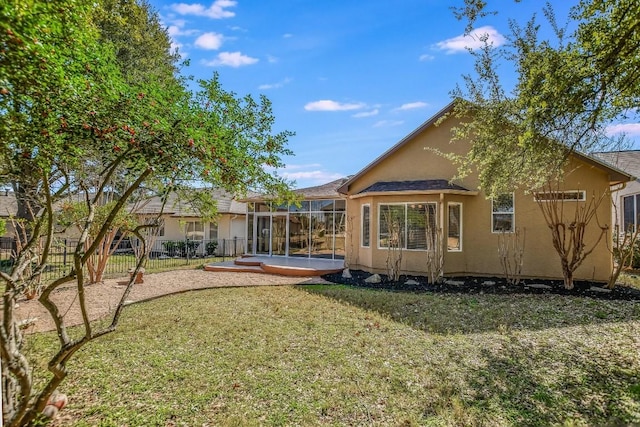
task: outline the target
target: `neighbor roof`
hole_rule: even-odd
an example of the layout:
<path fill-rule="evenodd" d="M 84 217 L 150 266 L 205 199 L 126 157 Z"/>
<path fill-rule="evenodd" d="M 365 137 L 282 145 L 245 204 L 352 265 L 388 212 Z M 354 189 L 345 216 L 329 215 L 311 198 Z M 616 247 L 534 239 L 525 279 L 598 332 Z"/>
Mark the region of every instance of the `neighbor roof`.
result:
<path fill-rule="evenodd" d="M 338 188 L 342 186 L 350 177 L 341 178 L 322 185 L 302 188 L 293 190 L 294 193 L 300 196 L 304 200 L 333 199 L 343 198 L 344 196 L 338 192 Z M 258 201 L 263 201 L 267 198 L 263 195 L 257 195 L 241 199 L 243 201 L 249 202 Z"/>
<path fill-rule="evenodd" d="M 623 151 L 618 151 L 594 153 L 594 157 L 595 157 L 632 175 L 638 179 L 640 176 L 640 150 L 625 150 Z"/>
<path fill-rule="evenodd" d="M 246 214 L 246 204 L 238 201 L 230 194 L 223 190 L 219 189 L 206 189 L 205 191 L 210 192 L 217 201 L 217 209 L 219 214 Z M 191 205 L 187 202 L 179 200 L 178 196 L 174 193 L 170 194 L 164 209 L 164 213 L 176 217 L 194 217 L 199 215 L 193 209 Z M 139 203 L 139 208 L 134 209 L 137 214 L 158 214 L 162 208 L 162 201 L 160 197 L 154 196 L 149 199 Z"/>
<path fill-rule="evenodd" d="M 341 186 L 336 190 L 343 194 L 347 194 L 349 189 L 349 185 L 364 175 L 406 144 L 416 136 L 428 128 L 434 125 L 447 114 L 451 112 L 458 101 L 454 100 L 447 105 L 413 131 L 403 138 L 377 158 L 351 177 Z M 616 167 L 597 158 L 574 151 L 572 154 L 579 159 L 589 164 L 604 170 L 609 174 L 610 183 L 617 183 L 626 182 L 632 180 L 633 176 L 628 173 Z"/>

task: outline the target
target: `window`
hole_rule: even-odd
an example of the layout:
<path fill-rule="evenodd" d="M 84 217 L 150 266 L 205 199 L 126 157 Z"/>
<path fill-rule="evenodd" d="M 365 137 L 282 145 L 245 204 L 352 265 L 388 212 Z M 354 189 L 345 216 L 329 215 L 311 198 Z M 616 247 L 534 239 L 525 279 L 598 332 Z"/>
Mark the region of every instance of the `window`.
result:
<path fill-rule="evenodd" d="M 362 247 L 370 247 L 370 205 L 362 205 L 362 219 L 361 242 Z"/>
<path fill-rule="evenodd" d="M 407 203 L 403 204 L 381 204 L 379 210 L 379 248 L 386 248 L 390 246 L 395 247 L 412 250 L 426 250 L 433 244 L 436 230 L 436 203 Z"/>
<path fill-rule="evenodd" d="M 554 191 L 552 192 L 538 192 L 534 193 L 534 199 L 536 202 L 559 201 L 586 201 L 586 191 Z"/>
<path fill-rule="evenodd" d="M 515 228 L 514 213 L 514 193 L 504 194 L 498 196 L 492 200 L 492 232 L 513 232 Z"/>
<path fill-rule="evenodd" d="M 218 224 L 213 222 L 210 222 L 209 229 L 209 239 L 213 241 L 217 241 L 218 239 Z"/>
<path fill-rule="evenodd" d="M 453 252 L 462 250 L 462 203 L 449 203 L 448 205 L 447 250 Z"/>
<path fill-rule="evenodd" d="M 622 197 L 623 205 L 623 223 L 624 231 L 635 231 L 640 224 L 640 194 L 639 194 Z"/>
<path fill-rule="evenodd" d="M 185 235 L 187 239 L 194 240 L 204 240 L 204 229 L 202 221 L 188 221 L 185 225 Z"/>

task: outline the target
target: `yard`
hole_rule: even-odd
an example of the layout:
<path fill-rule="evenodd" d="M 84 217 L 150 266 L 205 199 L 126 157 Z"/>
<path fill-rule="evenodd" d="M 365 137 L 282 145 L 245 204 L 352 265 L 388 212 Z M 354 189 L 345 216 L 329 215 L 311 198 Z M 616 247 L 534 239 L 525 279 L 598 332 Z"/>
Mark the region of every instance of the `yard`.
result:
<path fill-rule="evenodd" d="M 71 375 L 61 389 L 70 396 L 70 404 L 61 414 L 59 425 L 141 426 L 352 425 L 588 425 L 640 423 L 640 306 L 636 303 L 547 295 L 477 295 L 396 293 L 329 285 L 214 289 L 171 296 L 127 308 L 119 331 L 85 348 L 70 366 Z M 53 333 L 30 336 L 30 351 L 41 352 L 55 340 Z"/>

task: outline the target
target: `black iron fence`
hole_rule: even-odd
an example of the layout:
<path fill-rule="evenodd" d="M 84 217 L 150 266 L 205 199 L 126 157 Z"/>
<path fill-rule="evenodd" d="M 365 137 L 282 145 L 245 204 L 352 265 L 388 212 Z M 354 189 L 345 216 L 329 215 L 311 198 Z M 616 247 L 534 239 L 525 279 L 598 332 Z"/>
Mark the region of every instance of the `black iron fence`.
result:
<path fill-rule="evenodd" d="M 147 263 L 144 267 L 148 271 L 163 270 L 190 265 L 196 265 L 219 261 L 239 256 L 245 252 L 245 239 L 236 238 L 232 239 L 196 240 L 157 239 L 149 246 Z M 104 277 L 115 277 L 127 275 L 129 270 L 135 267 L 138 257 L 142 254 L 141 245 L 134 239 L 125 239 L 112 247 L 112 253 L 109 257 L 104 267 Z M 68 273 L 73 265 L 73 257 L 77 244 L 77 239 L 65 238 L 57 238 L 52 246 L 43 275 L 44 282 L 63 276 Z M 0 269 L 8 272 L 13 264 L 15 251 L 15 241 L 11 238 L 2 237 L 0 241 Z M 95 264 L 101 260 L 97 253 L 92 260 Z"/>

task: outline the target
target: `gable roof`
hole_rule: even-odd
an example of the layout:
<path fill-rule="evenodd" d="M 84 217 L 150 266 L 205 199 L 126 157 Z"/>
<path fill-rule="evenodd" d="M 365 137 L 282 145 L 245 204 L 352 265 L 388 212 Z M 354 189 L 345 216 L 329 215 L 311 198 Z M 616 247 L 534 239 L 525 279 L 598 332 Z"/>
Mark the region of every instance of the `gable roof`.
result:
<path fill-rule="evenodd" d="M 358 172 L 350 177 L 344 184 L 336 190 L 343 194 L 347 194 L 349 189 L 349 185 L 357 180 L 379 164 L 429 127 L 434 126 L 436 122 L 452 111 L 458 100 L 453 100 L 447 105 L 399 141 L 381 155 Z M 604 170 L 608 173 L 610 184 L 616 184 L 632 180 L 633 176 L 618 168 L 597 158 L 575 151 L 570 154 L 586 163 Z"/>
<path fill-rule="evenodd" d="M 640 176 L 640 150 L 625 150 L 621 151 L 603 152 L 594 153 L 593 156 L 634 176 L 637 180 Z"/>

